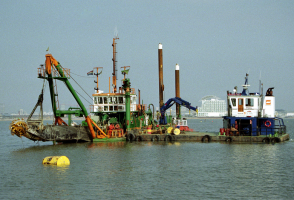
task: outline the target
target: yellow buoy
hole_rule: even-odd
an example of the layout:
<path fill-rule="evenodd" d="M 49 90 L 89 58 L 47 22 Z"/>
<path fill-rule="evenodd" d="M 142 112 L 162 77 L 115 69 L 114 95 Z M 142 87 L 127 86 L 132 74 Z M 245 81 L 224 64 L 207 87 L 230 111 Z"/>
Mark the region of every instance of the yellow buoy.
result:
<path fill-rule="evenodd" d="M 43 160 L 43 164 L 56 165 L 58 166 L 63 165 L 70 165 L 70 163 L 69 159 L 65 156 L 47 156 L 49 157 L 45 157 Z"/>
<path fill-rule="evenodd" d="M 180 134 L 180 130 L 177 128 L 175 128 L 173 132 L 174 132 L 175 135 L 179 135 Z"/>
<path fill-rule="evenodd" d="M 173 127 L 169 127 L 167 130 L 168 133 L 171 134 L 173 130 Z"/>

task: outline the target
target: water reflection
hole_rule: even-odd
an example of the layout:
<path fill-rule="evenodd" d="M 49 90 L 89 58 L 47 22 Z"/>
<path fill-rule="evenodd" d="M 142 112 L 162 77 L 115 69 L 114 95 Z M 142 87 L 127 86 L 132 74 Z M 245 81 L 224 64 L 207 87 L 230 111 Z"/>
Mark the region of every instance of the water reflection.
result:
<path fill-rule="evenodd" d="M 181 144 L 181 142 L 177 142 L 173 141 L 172 142 L 158 141 L 150 142 L 152 141 L 135 142 L 131 142 L 122 141 L 118 142 L 101 142 L 91 143 L 87 143 L 87 148 L 91 149 L 100 148 L 102 149 L 106 148 L 113 149 L 118 148 L 135 147 L 141 147 L 159 145 L 173 145 L 180 146 Z"/>
<path fill-rule="evenodd" d="M 8 130 L 5 134 L 0 147 L 1 169 L 0 177 L 2 181 L 0 192 L 2 199 L 120 199 L 177 199 L 224 199 L 228 198 L 253 199 L 291 199 L 293 190 L 294 171 L 291 167 L 294 159 L 293 148 L 293 139 L 289 142 L 274 144 L 245 144 L 210 142 L 212 143 L 190 142 L 163 142 L 165 141 L 89 143 L 55 145 L 42 143 L 38 145 L 23 138 L 24 148 L 20 139 L 11 136 Z M 42 158 L 55 155 L 66 155 L 70 160 L 70 166 L 61 167 L 42 164 Z M 222 123 L 222 120 L 205 121 L 200 124 L 199 120 L 192 120 L 190 124 L 195 129 L 200 131 L 207 130 L 217 130 Z M 294 137 L 294 120 L 290 120 L 289 124 L 290 138 Z"/>
<path fill-rule="evenodd" d="M 52 170 L 53 173 L 57 173 L 59 175 L 63 176 L 67 175 L 66 173 L 70 166 L 68 165 L 47 165 L 45 164 L 43 165 L 45 170 Z"/>
<path fill-rule="evenodd" d="M 117 148 L 121 148 L 125 146 L 126 144 L 126 142 L 124 141 L 119 141 L 115 142 L 100 142 L 88 143 L 87 147 L 90 148 L 103 148 L 107 147 L 111 149 Z"/>

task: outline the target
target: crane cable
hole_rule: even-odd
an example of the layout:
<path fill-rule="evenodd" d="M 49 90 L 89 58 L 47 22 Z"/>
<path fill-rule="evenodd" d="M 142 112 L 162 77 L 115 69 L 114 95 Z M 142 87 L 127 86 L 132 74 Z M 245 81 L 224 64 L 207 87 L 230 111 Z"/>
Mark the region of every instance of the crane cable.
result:
<path fill-rule="evenodd" d="M 92 101 L 92 97 L 76 82 L 78 81 L 75 81 L 75 79 L 70 75 L 69 75 L 80 88 L 86 93 L 84 94 L 87 94 Z M 89 103 L 89 101 L 88 101 L 81 95 L 75 90 L 75 92 L 76 92 L 82 97 Z M 61 65 L 59 66 L 62 68 L 63 68 Z M 91 104 L 91 103 L 90 102 L 90 104 Z"/>
<path fill-rule="evenodd" d="M 72 76 L 70 76 L 74 81 L 85 93 L 92 101 L 92 97 L 88 94 L 86 92 L 75 80 L 76 79 L 72 78 Z M 78 93 L 76 90 L 75 91 Z M 85 99 L 84 96 L 83 98 Z M 79 95 L 80 95 L 80 94 L 79 93 Z M 90 102 L 90 104 L 91 104 L 91 103 Z"/>
<path fill-rule="evenodd" d="M 77 76 L 79 76 L 85 78 L 93 78 L 91 77 L 83 76 L 76 74 L 72 72 L 70 73 L 73 74 Z"/>

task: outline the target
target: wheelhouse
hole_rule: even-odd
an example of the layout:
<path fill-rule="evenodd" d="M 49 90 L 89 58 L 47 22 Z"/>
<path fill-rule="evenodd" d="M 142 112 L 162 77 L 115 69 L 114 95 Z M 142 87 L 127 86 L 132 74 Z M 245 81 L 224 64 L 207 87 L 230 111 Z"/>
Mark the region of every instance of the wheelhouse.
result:
<path fill-rule="evenodd" d="M 125 103 L 126 103 L 124 91 L 120 90 L 120 93 L 104 93 L 101 91 L 98 93 L 93 94 L 93 104 L 91 110 L 93 112 L 105 112 L 109 113 L 114 112 L 126 112 L 126 110 Z M 135 92 L 135 89 L 132 88 L 130 98 L 130 107 L 131 111 L 135 111 L 137 110 L 137 106 L 136 99 L 137 101 L 137 96 Z"/>

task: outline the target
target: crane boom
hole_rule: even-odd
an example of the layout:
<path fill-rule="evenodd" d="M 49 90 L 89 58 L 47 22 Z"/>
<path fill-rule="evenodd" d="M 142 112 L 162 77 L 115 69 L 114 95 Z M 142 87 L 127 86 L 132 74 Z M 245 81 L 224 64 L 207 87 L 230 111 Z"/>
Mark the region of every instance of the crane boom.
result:
<path fill-rule="evenodd" d="M 50 88 L 50 92 L 51 96 L 52 106 L 55 118 L 57 123 L 60 125 L 63 123 L 66 124 L 61 118 L 64 114 L 73 114 L 80 115 L 78 116 L 84 115 L 93 139 L 96 137 L 92 124 L 96 125 L 97 126 L 93 121 L 88 115 L 88 113 L 85 107 L 69 81 L 67 76 L 65 75 L 62 67 L 58 61 L 50 54 L 46 54 L 46 62 L 45 60 L 46 66 L 46 72 L 48 76 L 47 80 L 48 80 Z M 60 80 L 64 82 L 71 93 L 80 107 L 81 109 L 82 110 L 66 111 L 57 110 L 56 106 L 54 88 L 53 84 L 53 80 L 54 78 Z M 54 77 L 53 78 L 51 68 L 55 67 L 60 76 L 58 77 Z M 103 131 L 101 132 L 105 135 Z"/>
<path fill-rule="evenodd" d="M 165 124 L 167 123 L 166 120 L 165 114 L 166 110 L 170 108 L 174 103 L 176 103 L 182 106 L 184 106 L 190 110 L 191 109 L 195 111 L 197 110 L 197 106 L 195 107 L 191 106 L 191 102 L 190 104 L 189 102 L 184 100 L 179 97 L 174 97 L 176 98 L 170 98 L 160 109 L 161 116 L 160 119 L 160 124 Z"/>

